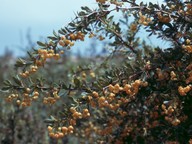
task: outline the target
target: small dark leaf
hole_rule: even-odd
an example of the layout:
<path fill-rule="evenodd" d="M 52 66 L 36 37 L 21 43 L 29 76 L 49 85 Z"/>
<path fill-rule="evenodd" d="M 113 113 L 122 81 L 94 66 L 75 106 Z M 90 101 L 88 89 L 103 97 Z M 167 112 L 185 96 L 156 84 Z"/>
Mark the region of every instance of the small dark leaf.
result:
<path fill-rule="evenodd" d="M 69 33 L 73 33 L 66 27 L 65 26 L 65 31 Z"/>
<path fill-rule="evenodd" d="M 68 25 L 72 27 L 75 27 L 75 23 L 70 22 Z"/>
<path fill-rule="evenodd" d="M 53 116 L 51 115 L 50 117 L 52 120 L 57 121 L 57 119 Z"/>
<path fill-rule="evenodd" d="M 18 76 L 13 76 L 15 77 L 12 77 L 15 83 L 19 85 L 20 87 L 22 84 L 22 83 Z"/>
<path fill-rule="evenodd" d="M 47 38 L 52 40 L 55 41 L 53 40 L 58 40 L 58 38 L 52 36 L 48 36 Z"/>
<path fill-rule="evenodd" d="M 53 35 L 56 37 L 58 37 L 58 35 L 55 31 L 54 29 L 53 31 Z"/>
<path fill-rule="evenodd" d="M 124 21 L 120 19 L 119 21 L 124 24 L 126 25 L 127 23 Z"/>
<path fill-rule="evenodd" d="M 144 5 L 142 1 L 140 4 L 140 6 L 143 6 Z"/>
<path fill-rule="evenodd" d="M 74 83 L 76 87 L 79 87 L 80 85 L 80 80 L 78 78 L 74 78 Z"/>
<path fill-rule="evenodd" d="M 87 31 L 91 31 L 91 29 L 87 27 L 86 29 Z"/>
<path fill-rule="evenodd" d="M 43 43 L 39 41 L 37 41 L 37 43 L 39 46 L 46 47 L 46 44 Z"/>
<path fill-rule="evenodd" d="M 70 96 L 68 97 L 70 101 L 71 99 L 71 104 L 75 102 L 76 103 L 78 103 L 76 99 Z"/>
<path fill-rule="evenodd" d="M 27 53 L 32 60 L 33 58 L 33 56 L 32 55 L 28 50 Z"/>
<path fill-rule="evenodd" d="M 12 88 L 13 87 L 7 86 L 4 87 L 0 90 L 5 91 L 6 91 Z"/>
<path fill-rule="evenodd" d="M 8 80 L 6 80 L 2 83 L 7 86 L 11 86 L 12 85 L 10 81 Z"/>
<path fill-rule="evenodd" d="M 62 84 L 62 88 L 66 90 L 68 89 L 67 85 L 63 83 Z"/>
<path fill-rule="evenodd" d="M 15 67 L 23 67 L 26 63 L 26 61 L 20 58 L 16 61 Z"/>
<path fill-rule="evenodd" d="M 102 88 L 102 87 L 98 82 L 95 82 L 91 84 L 96 88 L 101 90 Z"/>
<path fill-rule="evenodd" d="M 60 30 L 57 32 L 63 35 L 67 34 L 61 30 Z"/>
<path fill-rule="evenodd" d="M 43 121 L 46 123 L 54 123 L 55 121 L 51 119 L 47 119 Z"/>
<path fill-rule="evenodd" d="M 86 11 L 87 12 L 91 13 L 92 11 L 89 7 L 85 6 L 82 6 L 81 9 Z"/>
<path fill-rule="evenodd" d="M 65 33 L 66 35 L 67 31 L 65 29 L 61 28 L 61 32 L 62 30 L 64 34 Z"/>
<path fill-rule="evenodd" d="M 82 11 L 78 13 L 78 16 L 84 16 L 88 14 L 86 13 Z"/>
<path fill-rule="evenodd" d="M 147 36 L 150 37 L 153 33 L 152 32 Z"/>
<path fill-rule="evenodd" d="M 107 19 L 110 21 L 112 21 L 112 20 L 114 16 L 111 16 Z"/>

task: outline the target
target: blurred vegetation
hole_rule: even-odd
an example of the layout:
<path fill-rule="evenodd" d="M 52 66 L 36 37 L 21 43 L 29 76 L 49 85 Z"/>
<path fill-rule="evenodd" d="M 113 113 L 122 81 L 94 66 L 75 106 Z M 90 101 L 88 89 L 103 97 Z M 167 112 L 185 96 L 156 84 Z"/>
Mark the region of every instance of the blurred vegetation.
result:
<path fill-rule="evenodd" d="M 126 143 L 159 143 L 173 144 L 182 143 L 192 143 L 192 125 L 191 121 L 192 103 L 192 42 L 191 27 L 192 3 L 187 1 L 183 2 L 179 1 L 167 1 L 161 5 L 150 3 L 148 5 L 143 3 L 138 4 L 133 0 L 132 1 L 122 0 L 118 1 L 114 0 L 96 0 L 98 3 L 98 9 L 93 10 L 85 6 L 81 7 L 82 11 L 78 12 L 75 18 L 65 27 L 53 32 L 53 36 L 48 36 L 44 42 L 38 41 L 38 46 L 29 50 L 26 56 L 16 60 L 9 54 L 2 57 L 1 79 L 5 81 L 2 87 L 2 98 L 6 99 L 1 104 L 1 117 L 2 121 L 1 126 L 1 143 L 7 143 L 101 143 L 99 144 L 111 143 L 119 144 Z M 170 41 L 172 45 L 170 47 L 162 49 L 150 46 L 147 42 L 140 40 L 138 33 L 143 26 L 149 34 L 149 36 L 158 34 L 158 38 L 166 41 Z M 102 49 L 99 54 L 96 51 L 97 44 L 92 44 L 88 50 L 85 50 L 85 54 L 71 55 L 70 50 L 74 46 L 77 41 L 84 41 L 88 37 L 100 43 L 104 40 L 106 45 L 100 46 Z M 116 20 L 112 14 L 121 12 L 123 18 Z M 14 67 L 9 67 L 12 60 L 16 61 Z M 130 16 L 134 16 L 134 20 L 130 20 Z"/>

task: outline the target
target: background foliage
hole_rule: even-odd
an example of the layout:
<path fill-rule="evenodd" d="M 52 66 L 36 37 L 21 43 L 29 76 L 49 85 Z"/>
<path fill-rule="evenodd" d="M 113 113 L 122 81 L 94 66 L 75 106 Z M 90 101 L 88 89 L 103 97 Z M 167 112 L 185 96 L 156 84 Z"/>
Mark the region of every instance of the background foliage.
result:
<path fill-rule="evenodd" d="M 1 112 L 2 121 L 6 124 L 1 127 L 6 131 L 2 136 L 2 143 L 68 143 L 66 142 L 110 143 L 191 143 L 192 132 L 191 117 L 192 94 L 191 90 L 192 74 L 192 63 L 191 26 L 192 4 L 187 1 L 183 2 L 179 1 L 167 1 L 161 5 L 150 3 L 148 5 L 143 3 L 137 4 L 134 0 L 130 1 L 125 0 L 119 1 L 96 0 L 98 3 L 98 9 L 93 10 L 85 6 L 81 7 L 82 11 L 76 13 L 76 17 L 65 27 L 53 32 L 53 36 L 48 36 L 47 41 L 43 42 L 37 41 L 38 47 L 31 49 L 26 57 L 18 59 L 15 64 L 15 70 L 17 74 L 13 73 L 13 77 L 3 75 L 6 71 L 2 71 L 2 79 L 6 79 L 2 88 L 2 96 L 6 98 L 2 103 L 4 111 Z M 77 41 L 84 41 L 87 37 L 99 42 L 104 40 L 108 43 L 99 54 L 95 56 L 94 49 L 90 51 L 87 55 L 71 57 L 69 51 Z M 158 35 L 158 38 L 172 43 L 171 47 L 163 49 L 152 47 L 140 40 L 137 34 L 143 26 L 150 35 Z M 122 14 L 123 19 L 118 19 L 114 17 L 114 13 L 118 13 Z M 3 64 L 4 70 L 10 71 L 8 67 L 9 61 Z M 12 104 L 7 105 L 5 101 Z M 3 58 L 7 59 L 7 55 Z"/>

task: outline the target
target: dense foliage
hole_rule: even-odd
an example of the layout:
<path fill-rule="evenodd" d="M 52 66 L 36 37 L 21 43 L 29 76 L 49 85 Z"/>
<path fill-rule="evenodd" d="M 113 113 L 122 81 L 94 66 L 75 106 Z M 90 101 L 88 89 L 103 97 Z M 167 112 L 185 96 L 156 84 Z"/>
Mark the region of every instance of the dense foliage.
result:
<path fill-rule="evenodd" d="M 68 25 L 57 32 L 54 31 L 52 36 L 48 36 L 48 41 L 44 42 L 37 41 L 38 47 L 27 53 L 29 58 L 19 58 L 15 65 L 17 73 L 12 79 L 4 81 L 4 85 L 3 90 L 10 94 L 4 99 L 17 105 L 18 109 L 26 109 L 25 107 L 33 106 L 36 101 L 43 106 L 51 106 L 50 109 L 54 109 L 53 114 L 46 120 L 48 133 L 51 138 L 58 140 L 65 140 L 71 136 L 78 137 L 78 142 L 99 143 L 115 143 L 115 144 L 128 143 L 192 143 L 192 118 L 191 114 L 192 110 L 192 44 L 191 39 L 192 23 L 191 19 L 192 15 L 192 3 L 187 1 L 174 1 L 170 0 L 161 5 L 151 3 L 147 4 L 142 3 L 138 4 L 133 0 L 96 0 L 98 4 L 98 8 L 93 10 L 85 6 Z M 67 53 L 77 41 L 83 41 L 88 38 L 93 38 L 99 41 L 106 40 L 108 43 L 108 53 L 104 53 L 99 56 L 82 58 L 83 62 L 68 63 Z M 141 42 L 137 34 L 143 26 L 150 35 L 158 35 L 158 38 L 172 43 L 171 47 L 162 49 L 149 47 L 145 42 Z M 118 19 L 113 16 L 118 13 L 122 14 L 122 18 Z M 72 61 L 80 61 L 77 58 Z M 65 65 L 60 65 L 60 63 L 65 63 Z"/>

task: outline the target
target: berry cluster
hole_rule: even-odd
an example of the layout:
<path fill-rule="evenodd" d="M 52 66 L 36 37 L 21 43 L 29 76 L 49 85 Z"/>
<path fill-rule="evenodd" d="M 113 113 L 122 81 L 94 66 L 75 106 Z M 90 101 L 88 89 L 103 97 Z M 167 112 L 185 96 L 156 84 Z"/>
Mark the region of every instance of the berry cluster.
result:
<path fill-rule="evenodd" d="M 14 101 L 12 100 L 16 99 L 16 102 L 18 106 L 26 107 L 27 106 L 31 106 L 32 101 L 33 101 L 37 100 L 39 96 L 39 92 L 35 90 L 32 91 L 30 88 L 26 88 L 23 93 L 19 94 L 12 94 L 6 98 L 6 101 L 9 102 Z"/>
<path fill-rule="evenodd" d="M 158 16 L 159 22 L 165 23 L 169 23 L 171 20 L 172 19 L 168 16 L 165 16 L 160 13 L 158 13 Z"/>
<path fill-rule="evenodd" d="M 60 96 L 58 94 L 58 90 L 56 89 L 54 89 L 53 92 L 47 93 L 46 97 L 43 98 L 43 102 L 44 104 L 48 104 L 52 105 L 53 104 L 58 100 L 60 99 Z"/>
<path fill-rule="evenodd" d="M 79 40 L 84 41 L 85 34 L 80 31 L 76 32 L 78 33 L 70 33 L 69 35 L 65 36 L 61 36 L 60 40 L 59 41 L 59 45 L 63 47 L 68 46 L 70 47 L 74 45 L 74 42 L 71 41 L 74 41 Z"/>
<path fill-rule="evenodd" d="M 39 66 L 36 66 L 32 65 L 29 70 L 24 71 L 26 72 L 21 72 L 20 75 L 21 77 L 25 78 L 29 76 L 31 76 L 29 75 L 37 71 L 38 67 Z"/>
<path fill-rule="evenodd" d="M 74 130 L 74 127 L 71 125 L 67 126 L 69 127 L 63 126 L 64 127 L 53 128 L 52 126 L 48 126 L 48 129 L 47 127 L 49 134 L 49 135 L 51 138 L 60 139 L 58 138 L 63 138 L 65 135 L 72 134 Z"/>
<path fill-rule="evenodd" d="M 138 23 L 143 25 L 146 26 L 151 22 L 151 19 L 147 17 L 140 12 L 139 13 L 139 19 Z"/>
<path fill-rule="evenodd" d="M 186 9 L 185 14 L 188 15 L 192 15 L 192 4 L 189 3 L 186 5 Z"/>
<path fill-rule="evenodd" d="M 138 26 L 136 23 L 132 23 L 130 26 L 130 30 L 131 32 L 135 32 L 137 30 Z"/>
<path fill-rule="evenodd" d="M 185 87 L 180 86 L 178 87 L 178 91 L 181 96 L 185 96 L 192 88 L 192 86 L 190 85 L 189 85 Z"/>
<path fill-rule="evenodd" d="M 192 53 L 192 45 L 183 45 L 182 48 L 186 50 L 188 53 Z"/>
<path fill-rule="evenodd" d="M 173 113 L 176 111 L 174 110 L 178 108 L 175 106 L 174 107 L 170 105 L 169 107 L 168 105 L 168 109 L 165 104 L 163 104 L 161 105 L 162 111 L 163 109 L 162 115 L 166 115 L 165 118 L 165 120 L 172 124 L 174 126 L 178 126 L 176 125 L 180 124 L 181 121 L 175 116 L 176 114 L 177 113 Z"/>

